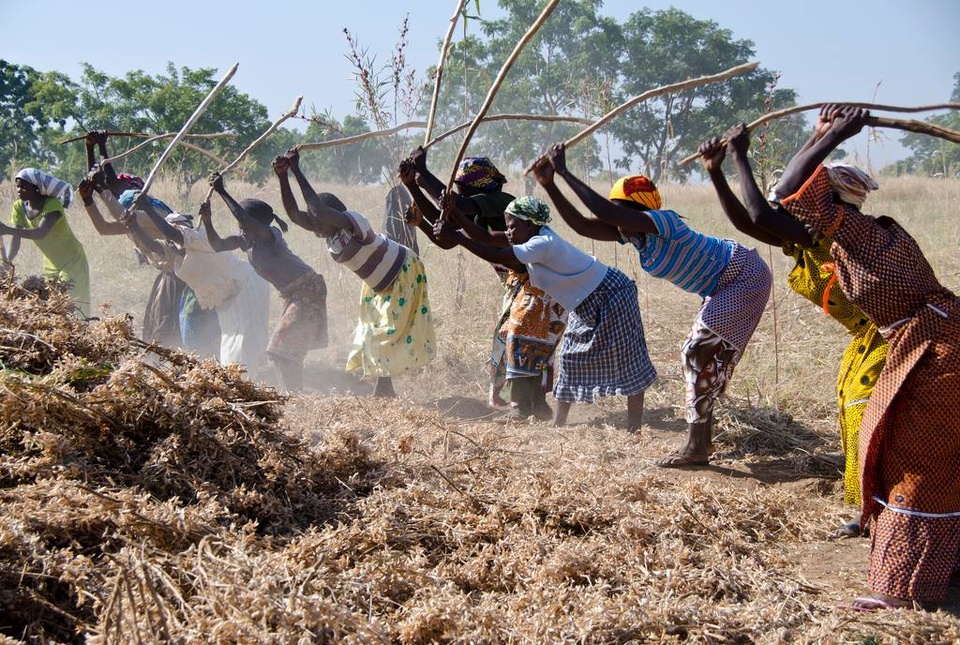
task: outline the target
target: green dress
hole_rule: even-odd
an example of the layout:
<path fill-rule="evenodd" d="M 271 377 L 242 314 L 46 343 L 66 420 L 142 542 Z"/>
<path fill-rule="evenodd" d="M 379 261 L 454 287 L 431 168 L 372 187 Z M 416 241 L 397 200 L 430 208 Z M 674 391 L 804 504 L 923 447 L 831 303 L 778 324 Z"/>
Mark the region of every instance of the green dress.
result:
<path fill-rule="evenodd" d="M 62 214 L 45 237 L 34 240 L 42 255 L 44 276 L 49 279 L 58 279 L 72 283 L 69 292 L 83 315 L 89 318 L 91 306 L 89 268 L 84 250 L 69 226 L 62 203 L 54 197 L 47 197 L 43 205 L 40 215 L 34 218 L 28 216 L 22 200 L 17 200 L 14 204 L 11 215 L 11 225 L 19 228 L 32 229 L 38 228 L 46 214 L 59 212 Z"/>

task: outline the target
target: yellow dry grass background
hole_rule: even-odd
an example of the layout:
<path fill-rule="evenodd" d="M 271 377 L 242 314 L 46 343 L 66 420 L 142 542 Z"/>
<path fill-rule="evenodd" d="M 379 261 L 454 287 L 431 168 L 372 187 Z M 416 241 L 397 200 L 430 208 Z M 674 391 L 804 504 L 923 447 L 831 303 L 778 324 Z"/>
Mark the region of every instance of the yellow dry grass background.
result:
<path fill-rule="evenodd" d="M 439 357 L 424 373 L 397 380 L 398 401 L 371 399 L 372 384 L 342 373 L 356 315 L 359 280 L 330 261 L 321 240 L 292 226 L 287 242 L 327 279 L 331 347 L 309 355 L 306 391 L 279 403 L 274 417 L 246 422 L 213 405 L 242 454 L 269 463 L 270 482 L 247 481 L 247 471 L 229 461 L 241 491 L 199 485 L 196 499 L 104 474 L 76 455 L 69 414 L 52 415 L 45 433 L 25 433 L 22 454 L 6 454 L 0 468 L 4 517 L 0 524 L 0 579 L 11 588 L 0 592 L 0 633 L 12 639 L 90 642 L 611 643 L 680 642 L 743 643 L 956 642 L 960 637 L 956 597 L 942 611 L 858 614 L 837 610 L 836 603 L 864 592 L 868 540 L 828 541 L 825 534 L 854 513 L 840 506 L 842 456 L 836 434 L 834 380 L 847 334 L 784 285 L 790 262 L 778 249 L 760 248 L 775 273 L 773 300 L 718 410 L 716 464 L 698 471 L 661 470 L 652 463 L 684 437 L 679 349 L 699 305 L 698 298 L 643 274 L 630 247 L 589 242 L 557 222 L 560 234 L 636 279 L 650 354 L 661 377 L 646 395 L 646 424 L 639 436 L 623 432 L 624 400 L 574 407 L 569 427 L 504 423 L 485 410 L 487 351 L 501 293 L 491 268 L 466 252 L 440 250 L 420 237 L 438 334 Z M 960 291 L 960 181 L 891 177 L 868 199 L 866 211 L 893 216 L 914 234 L 946 286 Z M 105 319 L 130 314 L 136 331 L 155 270 L 137 266 L 126 239 L 97 237 L 78 203 L 67 214 L 89 257 L 94 305 Z M 700 231 L 746 241 L 725 220 L 710 186 L 661 186 L 664 202 Z M 318 184 L 381 227 L 385 188 Z M 214 385 L 199 383 L 202 365 L 185 367 L 198 394 L 220 399 L 269 396 L 270 390 L 238 386 L 210 366 Z M 4 620 L 15 602 L 33 601 L 59 630 Z M 221 453 L 179 454 L 176 441 L 162 453 L 171 473 L 194 458 L 214 472 Z M 162 181 L 154 193 L 175 208 L 194 212 L 206 186 L 195 186 L 186 200 Z M 280 208 L 276 187 L 233 184 L 226 185 L 236 198 L 259 197 Z M 276 508 L 291 491 L 275 483 L 311 474 L 297 507 Z M 35 249 L 27 241 L 18 261 L 20 276 L 40 270 Z M 215 425 L 202 409 L 169 436 Z M 214 219 L 221 233 L 234 230 L 225 206 L 214 200 Z M 4 384 L 7 410 L 30 395 Z M 168 386 L 139 367 L 129 367 L 161 391 Z M 14 190 L 0 184 L 0 206 L 9 210 Z M 16 419 L 1 416 L 4 436 L 19 431 Z M 46 414 L 42 396 L 31 403 L 31 413 Z M 178 395 L 150 409 L 164 415 Z M 512 176 L 507 187 L 521 192 L 522 178 Z M 308 494 L 327 495 L 322 511 Z M 279 298 L 272 294 L 272 318 L 279 316 Z M 91 410 L 100 403 L 77 395 Z"/>

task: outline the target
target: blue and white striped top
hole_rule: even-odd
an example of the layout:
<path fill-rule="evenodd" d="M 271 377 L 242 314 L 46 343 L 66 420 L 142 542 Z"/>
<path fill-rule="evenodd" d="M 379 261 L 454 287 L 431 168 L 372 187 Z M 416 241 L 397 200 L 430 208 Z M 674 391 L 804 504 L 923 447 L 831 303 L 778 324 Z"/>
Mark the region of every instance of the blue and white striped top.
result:
<path fill-rule="evenodd" d="M 630 243 L 637 249 L 642 268 L 654 277 L 666 279 L 683 290 L 705 297 L 711 296 L 715 290 L 720 276 L 727 267 L 737 245 L 736 241 L 708 236 L 689 228 L 673 210 L 648 210 L 644 211 L 654 223 L 658 233 L 645 234 L 641 233 L 622 237 L 621 243 Z"/>

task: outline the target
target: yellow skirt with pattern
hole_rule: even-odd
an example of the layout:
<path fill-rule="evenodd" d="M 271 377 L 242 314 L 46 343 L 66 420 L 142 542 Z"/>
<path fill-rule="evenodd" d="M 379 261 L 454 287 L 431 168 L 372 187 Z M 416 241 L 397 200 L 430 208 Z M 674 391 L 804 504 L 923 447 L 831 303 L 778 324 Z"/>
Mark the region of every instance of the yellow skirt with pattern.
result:
<path fill-rule="evenodd" d="M 364 376 L 393 377 L 421 368 L 436 356 L 436 341 L 427 287 L 427 279 L 423 263 L 417 255 L 408 249 L 408 255 L 397 277 L 387 289 L 379 293 L 374 292 L 365 282 L 362 289 L 358 324 L 356 328 L 352 348 L 347 361 L 347 370 L 362 369 Z"/>

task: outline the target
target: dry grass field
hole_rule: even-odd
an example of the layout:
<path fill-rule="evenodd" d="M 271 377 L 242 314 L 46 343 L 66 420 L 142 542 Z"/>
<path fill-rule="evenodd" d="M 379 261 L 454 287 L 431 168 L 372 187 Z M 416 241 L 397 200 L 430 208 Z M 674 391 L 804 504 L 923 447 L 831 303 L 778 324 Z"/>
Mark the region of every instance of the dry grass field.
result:
<path fill-rule="evenodd" d="M 155 270 L 137 265 L 127 239 L 98 237 L 78 203 L 67 214 L 89 257 L 94 305 L 103 321 L 72 327 L 70 334 L 92 334 L 90 345 L 123 358 L 133 381 L 105 375 L 89 393 L 68 380 L 43 378 L 31 389 L 4 375 L 0 400 L 0 501 L 0 642 L 471 643 L 907 643 L 960 641 L 960 591 L 939 610 L 860 614 L 838 609 L 836 604 L 865 592 L 868 539 L 829 541 L 826 534 L 854 514 L 840 504 L 842 460 L 835 419 L 834 377 L 847 337 L 841 328 L 785 286 L 790 262 L 778 249 L 760 248 L 773 270 L 775 287 L 767 312 L 717 410 L 716 453 L 710 467 L 664 471 L 653 462 L 684 439 L 679 349 L 700 303 L 697 298 L 642 273 L 632 248 L 584 240 L 557 222 L 561 234 L 637 280 L 648 347 L 660 378 L 646 394 L 644 428 L 638 435 L 624 432 L 624 400 L 573 407 L 569 426 L 507 422 L 485 407 L 489 338 L 501 296 L 490 266 L 465 252 L 442 251 L 420 237 L 438 335 L 439 355 L 428 371 L 396 381 L 398 400 L 372 399 L 372 384 L 343 371 L 355 319 L 359 280 L 330 261 L 320 240 L 294 227 L 287 236 L 290 246 L 327 279 L 331 346 L 308 356 L 305 392 L 284 397 L 269 387 L 276 377 L 268 368 L 247 385 L 233 372 L 185 358 L 149 360 L 135 343 L 111 343 L 129 313 L 135 334 Z M 946 286 L 960 291 L 960 181 L 888 177 L 868 200 L 865 211 L 892 216 L 914 234 Z M 665 207 L 679 211 L 698 230 L 746 241 L 725 221 L 710 186 L 661 186 Z M 148 436 L 117 440 L 149 414 L 164 419 L 162 471 L 149 471 L 114 452 L 135 445 L 155 459 L 161 442 Z M 319 185 L 380 225 L 386 188 Z M 196 185 L 186 199 L 161 183 L 153 193 L 174 207 L 193 212 L 207 187 Z M 230 184 L 235 198 L 258 197 L 280 208 L 277 187 Z M 17 262 L 20 277 L 40 271 L 37 251 L 27 241 Z M 214 201 L 214 218 L 220 232 L 233 230 L 225 205 Z M 8 212 L 15 194 L 9 182 L 0 185 L 0 207 Z M 218 446 L 193 449 L 200 435 Z M 47 425 L 39 430 L 25 420 L 28 413 Z M 280 299 L 273 293 L 272 320 L 279 315 Z"/>

